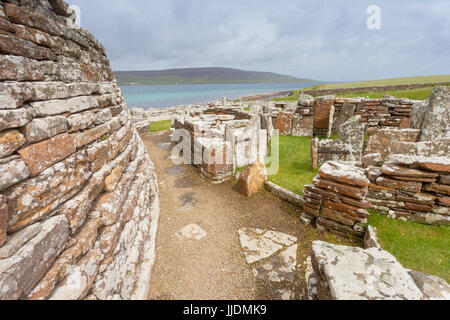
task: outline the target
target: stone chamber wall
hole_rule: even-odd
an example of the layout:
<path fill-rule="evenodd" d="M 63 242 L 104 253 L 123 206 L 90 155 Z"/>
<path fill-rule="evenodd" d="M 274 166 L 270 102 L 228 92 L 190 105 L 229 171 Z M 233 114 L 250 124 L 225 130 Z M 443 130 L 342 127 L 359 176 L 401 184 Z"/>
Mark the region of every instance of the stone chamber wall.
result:
<path fill-rule="evenodd" d="M 65 2 L 57 0 L 24 1 L 0 1 L 0 299 L 145 299 L 148 292 L 159 212 L 158 187 L 154 167 L 136 130 L 115 80 L 103 47 L 94 36 L 74 24 L 75 15 Z"/>
<path fill-rule="evenodd" d="M 388 128 L 379 129 L 369 140 L 363 156 L 362 141 L 365 126 L 359 127 L 359 115 L 352 118 L 341 126 L 341 140 L 343 132 L 349 137 L 357 137 L 357 143 L 353 144 L 355 149 L 359 146 L 360 160 L 347 161 L 334 154 L 337 159 L 328 159 L 321 167 L 312 185 L 305 186 L 304 195 L 304 219 L 316 222 L 317 227 L 332 232 L 363 239 L 366 230 L 368 213 L 366 209 L 374 209 L 393 218 L 435 225 L 450 225 L 450 87 L 436 87 L 428 101 L 415 106 L 411 113 L 410 129 Z M 341 141 L 327 140 L 335 144 Z"/>
<path fill-rule="evenodd" d="M 177 117 L 174 121 L 173 127 L 175 130 L 184 129 L 188 136 L 182 138 L 184 164 L 193 164 L 208 180 L 214 183 L 220 183 L 232 177 L 237 169 L 254 163 L 259 159 L 263 163 L 268 151 L 268 132 L 260 128 L 260 118 L 241 111 L 237 108 L 225 108 L 211 108 L 204 110 L 191 110 L 189 114 L 183 117 Z"/>

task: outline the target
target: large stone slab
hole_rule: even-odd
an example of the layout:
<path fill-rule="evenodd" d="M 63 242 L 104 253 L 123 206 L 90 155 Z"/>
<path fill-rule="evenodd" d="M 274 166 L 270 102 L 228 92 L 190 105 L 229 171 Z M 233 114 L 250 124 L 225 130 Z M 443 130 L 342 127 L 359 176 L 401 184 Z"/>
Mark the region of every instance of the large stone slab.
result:
<path fill-rule="evenodd" d="M 327 129 L 329 125 L 331 106 L 333 106 L 335 101 L 335 97 L 333 96 L 324 96 L 322 97 L 317 97 L 315 100 L 314 126 L 314 128 L 325 129 Z"/>
<path fill-rule="evenodd" d="M 354 103 L 344 103 L 341 109 L 341 110 L 335 120 L 333 126 L 333 133 L 339 133 L 341 126 L 342 125 L 346 122 L 353 117 L 356 109 L 356 104 Z"/>
<path fill-rule="evenodd" d="M 261 188 L 263 188 L 265 183 L 267 179 L 267 174 L 266 170 L 265 165 L 257 161 L 256 163 L 248 166 L 240 176 L 239 180 L 242 193 L 247 196 L 250 197 L 257 193 Z"/>
<path fill-rule="evenodd" d="M 279 283 L 288 282 L 293 283 L 295 278 L 295 274 L 297 262 L 297 251 L 298 247 L 296 244 L 297 238 L 280 232 L 249 228 L 245 228 L 238 231 L 241 244 L 247 263 L 252 265 L 254 275 L 259 279 L 269 282 Z"/>
<path fill-rule="evenodd" d="M 344 143 L 350 146 L 350 152 L 352 156 L 351 161 L 360 161 L 362 156 L 363 146 L 365 131 L 365 124 L 361 122 L 361 116 L 358 115 L 351 118 L 340 126 L 339 133 L 339 139 Z"/>
<path fill-rule="evenodd" d="M 395 141 L 408 142 L 418 142 L 420 138 L 421 131 L 413 129 L 402 129 L 404 130 L 386 128 L 377 131 L 377 133 L 370 137 L 366 150 L 366 154 L 375 153 L 380 153 L 384 161 L 388 157 L 391 152 L 391 143 Z"/>
<path fill-rule="evenodd" d="M 24 161 L 19 159 L 8 162 L 4 164 L 0 164 L 0 191 L 7 188 L 26 179 L 30 176 L 30 171 Z"/>
<path fill-rule="evenodd" d="M 346 184 L 353 185 L 360 187 L 368 187 L 370 182 L 366 177 L 363 169 L 357 167 L 334 161 L 331 161 L 326 163 L 320 168 L 319 173 L 323 178 Z"/>
<path fill-rule="evenodd" d="M 294 116 L 293 113 L 289 112 L 280 112 L 277 117 L 276 119 L 274 128 L 279 131 L 280 134 L 285 135 L 290 135 L 292 131 L 292 125 Z"/>
<path fill-rule="evenodd" d="M 27 294 L 41 278 L 64 248 L 69 238 L 69 225 L 67 219 L 62 216 L 58 216 L 45 221 L 42 225 L 42 231 L 38 235 L 28 242 L 15 254 L 9 258 L 0 260 L 0 299 L 5 300 L 16 300 Z"/>
<path fill-rule="evenodd" d="M 420 300 L 425 298 L 424 296 L 408 273 L 395 258 L 389 253 L 380 249 L 374 248 L 364 250 L 360 248 L 353 247 L 339 246 L 319 241 L 313 242 L 313 254 L 312 258 L 315 271 L 319 279 L 319 290 L 318 294 L 320 299 L 345 300 Z"/>
<path fill-rule="evenodd" d="M 304 137 L 312 137 L 313 135 L 313 125 L 314 117 L 312 116 L 304 116 L 294 115 L 291 135 L 293 136 Z"/>
<path fill-rule="evenodd" d="M 420 140 L 423 141 L 431 141 L 435 139 L 446 138 L 450 138 L 450 87 L 446 86 L 441 86 L 439 87 L 435 87 L 429 99 L 429 110 L 425 114 L 422 126 L 422 134 Z"/>
<path fill-rule="evenodd" d="M 0 132 L 0 158 L 5 157 L 10 155 L 19 148 L 24 145 L 27 141 L 23 135 L 17 130 L 7 130 L 9 131 Z"/>
<path fill-rule="evenodd" d="M 30 170 L 32 177 L 42 172 L 54 164 L 76 152 L 74 141 L 72 136 L 65 133 L 52 138 L 29 146 L 20 150 L 19 153 L 22 159 L 27 165 Z"/>

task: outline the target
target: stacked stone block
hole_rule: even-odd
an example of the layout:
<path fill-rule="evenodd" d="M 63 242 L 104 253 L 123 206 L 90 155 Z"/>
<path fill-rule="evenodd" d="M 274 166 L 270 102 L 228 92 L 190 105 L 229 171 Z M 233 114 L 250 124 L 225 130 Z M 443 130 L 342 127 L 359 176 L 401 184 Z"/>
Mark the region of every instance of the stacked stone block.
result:
<path fill-rule="evenodd" d="M 152 162 L 135 128 L 114 77 L 104 49 L 93 35 L 75 25 L 73 12 L 65 2 L 57 0 L 39 1 L 1 1 L 0 7 L 0 299 L 146 299 L 154 256 L 154 248 L 159 209 L 157 180 Z"/>
<path fill-rule="evenodd" d="M 175 131 L 185 129 L 186 137 L 183 136 L 181 143 L 183 147 L 183 156 L 185 164 L 191 164 L 198 168 L 201 173 L 213 183 L 220 183 L 233 176 L 236 169 L 255 163 L 259 159 L 263 162 L 268 150 L 268 131 L 264 129 L 260 129 L 262 118 L 258 116 L 253 117 L 236 109 L 222 108 L 210 108 L 195 117 L 180 117 L 175 119 L 174 124 Z"/>
<path fill-rule="evenodd" d="M 365 199 L 368 192 L 369 181 L 365 175 L 364 170 L 356 167 L 339 162 L 331 161 L 326 163 L 320 168 L 319 173 L 314 179 L 312 185 L 306 185 L 304 191 L 304 204 L 303 209 L 306 214 L 314 217 L 318 228 L 342 235 L 362 239 L 365 233 L 367 221 L 369 214 L 367 210 L 371 206 Z"/>
<path fill-rule="evenodd" d="M 450 159 L 447 157 L 432 157 L 397 155 L 391 155 L 384 164 L 380 171 L 373 168 L 371 170 L 376 172 L 370 176 L 371 182 L 367 199 L 371 202 L 375 209 L 393 218 L 416 221 L 420 223 L 438 225 L 450 225 Z"/>

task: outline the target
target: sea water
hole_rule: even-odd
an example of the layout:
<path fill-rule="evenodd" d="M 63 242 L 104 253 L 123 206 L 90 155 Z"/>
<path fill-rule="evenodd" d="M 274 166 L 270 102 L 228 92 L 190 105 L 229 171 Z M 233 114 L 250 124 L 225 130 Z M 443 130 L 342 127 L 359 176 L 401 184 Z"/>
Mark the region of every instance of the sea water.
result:
<path fill-rule="evenodd" d="M 243 84 L 204 84 L 182 85 L 135 85 L 121 86 L 124 97 L 129 108 L 136 107 L 145 109 L 150 108 L 160 108 L 183 105 L 195 105 L 218 100 L 222 97 L 226 97 L 230 99 L 237 99 L 241 97 L 258 94 L 292 90 L 305 88 L 318 84 L 316 83 L 248 83 Z"/>

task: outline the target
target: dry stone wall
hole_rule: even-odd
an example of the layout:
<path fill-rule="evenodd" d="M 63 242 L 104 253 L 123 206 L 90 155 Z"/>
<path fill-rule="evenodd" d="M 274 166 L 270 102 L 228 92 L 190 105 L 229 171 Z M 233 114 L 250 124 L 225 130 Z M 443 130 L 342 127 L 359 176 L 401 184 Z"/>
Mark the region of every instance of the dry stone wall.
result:
<path fill-rule="evenodd" d="M 57 0 L 0 1 L 0 299 L 146 299 L 154 256 L 154 245 L 159 211 L 158 188 L 154 167 L 133 124 L 120 90 L 117 85 L 104 49 L 95 37 L 74 24 L 75 15 L 65 2 Z"/>

